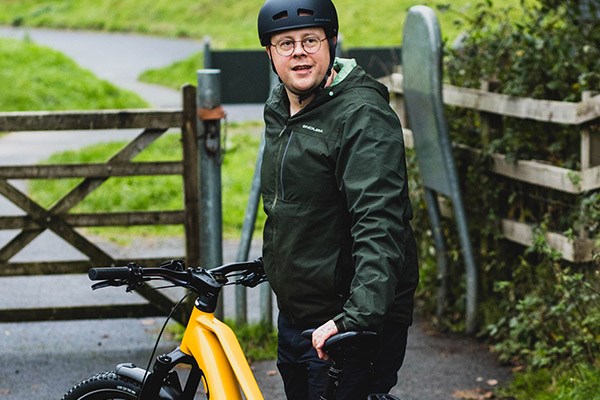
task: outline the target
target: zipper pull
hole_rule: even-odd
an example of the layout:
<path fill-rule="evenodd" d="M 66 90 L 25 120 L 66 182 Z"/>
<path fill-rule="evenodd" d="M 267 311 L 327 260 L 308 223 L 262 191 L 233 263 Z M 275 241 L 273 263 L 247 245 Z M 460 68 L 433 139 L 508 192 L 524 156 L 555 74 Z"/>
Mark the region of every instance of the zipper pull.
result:
<path fill-rule="evenodd" d="M 279 136 L 280 139 L 281 137 L 287 128 L 287 125 L 285 125 L 281 131 L 278 136 Z"/>

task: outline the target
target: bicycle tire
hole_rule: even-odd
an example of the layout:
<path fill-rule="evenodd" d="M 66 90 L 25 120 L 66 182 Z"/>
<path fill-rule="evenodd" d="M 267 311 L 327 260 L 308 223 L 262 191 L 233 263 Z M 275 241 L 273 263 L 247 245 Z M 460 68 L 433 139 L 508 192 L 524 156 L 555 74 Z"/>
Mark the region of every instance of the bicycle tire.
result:
<path fill-rule="evenodd" d="M 141 387 L 140 383 L 123 377 L 118 375 L 113 371 L 110 371 L 97 374 L 82 381 L 73 387 L 63 396 L 61 400 L 137 400 L 141 392 Z"/>

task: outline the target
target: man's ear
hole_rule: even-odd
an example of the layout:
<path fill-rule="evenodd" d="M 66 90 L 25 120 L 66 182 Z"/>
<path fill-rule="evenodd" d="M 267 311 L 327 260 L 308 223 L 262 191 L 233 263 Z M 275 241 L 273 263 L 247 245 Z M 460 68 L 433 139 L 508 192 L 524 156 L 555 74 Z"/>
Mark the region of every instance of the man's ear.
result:
<path fill-rule="evenodd" d="M 270 60 L 272 60 L 271 52 L 270 47 L 271 46 L 267 46 L 266 45 L 265 50 Z"/>

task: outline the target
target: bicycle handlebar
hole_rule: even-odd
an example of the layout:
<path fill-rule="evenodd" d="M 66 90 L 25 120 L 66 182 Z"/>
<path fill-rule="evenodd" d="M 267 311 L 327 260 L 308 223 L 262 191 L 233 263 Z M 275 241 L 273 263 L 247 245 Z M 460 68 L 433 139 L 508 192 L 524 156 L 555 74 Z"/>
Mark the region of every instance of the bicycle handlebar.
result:
<path fill-rule="evenodd" d="M 182 260 L 172 260 L 162 264 L 158 267 L 148 267 L 144 268 L 134 263 L 120 267 L 113 267 L 91 268 L 88 272 L 89 280 L 101 282 L 92 285 L 93 290 L 110 286 L 127 286 L 127 291 L 131 291 L 144 285 L 144 282 L 159 279 L 165 280 L 175 285 L 187 288 L 199 295 L 196 305 L 205 311 L 213 312 L 216 307 L 216 303 L 221 287 L 229 283 L 229 277 L 238 276 L 240 277 L 231 284 L 240 284 L 251 288 L 266 280 L 261 259 L 251 261 L 230 263 L 209 270 L 202 268 L 186 268 Z"/>
<path fill-rule="evenodd" d="M 89 279 L 94 281 L 99 280 L 107 280 L 126 279 L 130 277 L 131 272 L 131 268 L 127 266 L 128 267 L 111 267 L 95 268 L 91 268 L 88 272 Z"/>

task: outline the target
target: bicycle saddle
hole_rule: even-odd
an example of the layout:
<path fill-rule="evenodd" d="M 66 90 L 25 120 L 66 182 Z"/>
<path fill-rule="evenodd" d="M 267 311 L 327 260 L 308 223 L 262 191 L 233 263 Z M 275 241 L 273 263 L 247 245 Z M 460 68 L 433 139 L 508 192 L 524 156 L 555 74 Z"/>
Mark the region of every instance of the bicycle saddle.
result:
<path fill-rule="evenodd" d="M 373 347 L 377 344 L 377 333 L 370 331 L 349 331 L 336 334 L 327 339 L 324 345 L 323 350 L 329 354 L 333 359 L 338 361 L 345 358 L 346 354 L 356 354 L 357 351 L 364 351 Z M 312 340 L 312 334 L 316 329 L 312 328 L 302 332 L 303 337 L 308 340 Z"/>

